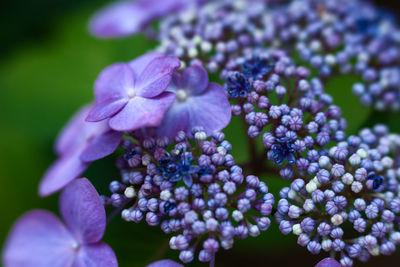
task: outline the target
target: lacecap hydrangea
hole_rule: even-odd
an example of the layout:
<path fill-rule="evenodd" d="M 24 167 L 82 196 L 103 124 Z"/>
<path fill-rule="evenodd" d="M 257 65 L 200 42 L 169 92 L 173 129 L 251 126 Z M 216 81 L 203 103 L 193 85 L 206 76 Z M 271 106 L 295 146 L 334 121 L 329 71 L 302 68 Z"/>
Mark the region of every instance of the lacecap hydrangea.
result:
<path fill-rule="evenodd" d="M 127 0 L 111 3 L 93 16 L 89 25 L 90 33 L 101 38 L 123 37 L 141 33 L 157 42 L 157 47 L 129 61 L 115 63 L 102 70 L 94 84 L 94 100 L 80 110 L 63 129 L 54 145 L 57 159 L 44 175 L 39 187 L 39 195 L 47 196 L 60 191 L 60 211 L 63 221 L 47 211 L 39 210 L 28 212 L 17 221 L 9 234 L 3 254 L 3 265 L 8 266 L 118 266 L 117 258 L 110 246 L 101 241 L 108 221 L 117 215 L 127 222 L 144 223 L 160 228 L 169 239 L 169 248 L 177 251 L 175 259 L 185 264 L 196 260 L 215 267 L 218 251 L 231 249 L 237 239 L 256 238 L 275 223 L 283 234 L 293 233 L 298 236 L 297 243 L 312 254 L 329 253 L 316 267 L 352 266 L 357 261 L 366 262 L 373 256 L 394 254 L 400 241 L 400 136 L 381 124 L 363 129 L 357 134 L 346 131 L 347 123 L 352 123 L 351 113 L 345 118 L 327 86 L 330 80 L 351 76 L 357 80 L 348 91 L 360 97 L 361 103 L 379 110 L 398 110 L 400 106 L 400 32 L 393 16 L 368 2 L 356 0 L 246 0 Z M 111 155 L 116 156 L 120 178 L 99 182 L 109 184 L 109 193 L 100 196 L 87 178 L 81 178 L 91 163 Z M 238 162 L 234 159 L 242 155 L 229 140 L 234 140 L 236 125 L 246 133 L 243 142 L 249 149 L 249 158 Z M 282 188 L 275 194 L 267 188 L 273 177 L 282 180 L 290 185 Z M 171 260 L 160 260 L 148 265 L 178 267 L 183 265 Z M 239 117 L 242 123 L 229 127 L 236 123 L 231 117 Z"/>

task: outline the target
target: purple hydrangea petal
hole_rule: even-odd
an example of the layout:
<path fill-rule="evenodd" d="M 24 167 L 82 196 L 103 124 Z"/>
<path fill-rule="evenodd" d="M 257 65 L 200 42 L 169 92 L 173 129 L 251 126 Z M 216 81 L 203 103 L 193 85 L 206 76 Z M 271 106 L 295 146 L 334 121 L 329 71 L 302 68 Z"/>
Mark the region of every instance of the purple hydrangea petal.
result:
<path fill-rule="evenodd" d="M 102 242 L 91 245 L 86 245 L 81 247 L 75 259 L 73 267 L 86 267 L 90 266 L 103 267 L 117 267 L 118 265 L 117 259 L 115 254 L 111 247 L 106 244 Z"/>
<path fill-rule="evenodd" d="M 326 258 L 322 260 L 314 267 L 341 267 L 341 264 L 334 259 L 332 258 Z"/>
<path fill-rule="evenodd" d="M 57 139 L 55 149 L 58 155 L 62 155 L 69 152 L 69 151 L 81 146 L 85 141 L 84 135 L 80 134 L 82 129 L 82 124 L 84 123 L 89 111 L 91 107 L 87 105 L 77 112 L 64 127 L 60 133 Z"/>
<path fill-rule="evenodd" d="M 62 192 L 60 196 L 60 212 L 69 230 L 73 234 L 80 244 L 92 244 L 100 241 L 104 233 L 106 224 L 106 216 L 103 204 L 96 190 L 90 182 L 85 177 L 71 182 Z"/>
<path fill-rule="evenodd" d="M 109 99 L 103 102 L 97 103 L 91 110 L 86 119 L 89 122 L 98 122 L 106 119 L 112 116 L 117 113 L 126 106 L 130 99 L 126 98 L 122 98 L 120 99 Z"/>
<path fill-rule="evenodd" d="M 3 255 L 3 262 L 4 266 L 27 266 L 34 267 L 51 266 L 58 267 L 71 266 L 74 260 L 76 242 L 60 220 L 50 212 L 41 210 L 35 210 L 27 213 L 18 220 L 13 227 L 6 243 Z"/>
<path fill-rule="evenodd" d="M 46 196 L 51 194 L 59 190 L 69 183 L 69 182 L 78 177 L 84 172 L 89 165 L 89 163 L 82 162 L 79 157 L 82 150 L 80 149 L 76 151 L 73 151 L 63 156 L 56 161 L 46 172 L 40 184 L 39 189 L 39 195 Z"/>
<path fill-rule="evenodd" d="M 138 0 L 138 5 L 139 5 L 144 9 L 146 9 L 153 18 L 156 18 L 167 14 L 171 12 L 176 11 L 183 6 L 183 2 L 192 2 L 192 0 L 164 0 L 161 5 L 159 1 L 160 0 Z"/>
<path fill-rule="evenodd" d="M 129 100 L 129 94 L 133 94 L 137 93 L 134 86 L 135 79 L 133 71 L 127 63 L 117 63 L 108 67 L 101 72 L 95 83 L 95 95 L 96 103 L 92 110 L 89 112 L 88 121 L 98 121 L 110 117 L 119 111 L 126 105 Z"/>
<path fill-rule="evenodd" d="M 157 58 L 164 56 L 162 53 L 156 52 L 149 52 L 151 53 L 147 53 L 133 60 L 128 63 L 134 73 L 136 78 L 140 76 L 151 61 Z"/>
<path fill-rule="evenodd" d="M 153 127 L 158 126 L 161 122 L 165 113 L 175 100 L 175 95 L 169 92 L 165 92 L 154 98 L 148 98 L 136 97 L 130 100 L 129 102 L 120 112 L 110 119 L 109 124 L 111 128 L 117 131 L 125 131 L 138 129 L 142 127 Z"/>
<path fill-rule="evenodd" d="M 160 260 L 152 263 L 148 265 L 146 266 L 148 267 L 182 267 L 184 266 L 174 261 L 167 259 L 163 259 L 165 260 Z"/>
<path fill-rule="evenodd" d="M 91 33 L 95 36 L 103 38 L 118 37 L 128 36 L 129 35 L 134 34 L 142 30 L 149 21 L 150 19 L 149 14 L 138 5 L 131 1 L 120 1 L 122 2 L 113 3 L 105 7 L 94 15 L 90 22 L 89 28 Z"/>
<path fill-rule="evenodd" d="M 146 67 L 138 77 L 135 86 L 137 90 L 137 94 L 142 97 L 149 98 L 157 96 L 163 92 L 167 88 L 171 81 L 174 71 L 180 67 L 180 62 L 177 57 L 169 56 L 165 56 L 163 57 L 158 57 L 152 60 Z"/>
<path fill-rule="evenodd" d="M 183 70 L 180 85 L 183 88 L 187 90 L 190 94 L 194 95 L 198 95 L 204 92 L 207 88 L 209 84 L 208 75 L 206 71 L 203 67 L 199 66 L 192 66 Z"/>
<path fill-rule="evenodd" d="M 85 162 L 91 162 L 105 157 L 111 154 L 116 150 L 120 143 L 123 135 L 121 132 L 109 131 L 94 138 L 81 154 L 80 159 Z"/>
<path fill-rule="evenodd" d="M 179 131 L 183 131 L 188 132 L 189 130 L 188 125 L 189 127 L 189 114 L 187 108 L 185 104 L 180 104 L 179 102 L 175 102 L 167 112 L 164 117 L 161 124 L 157 127 L 156 132 L 157 130 L 157 136 L 161 137 L 165 136 L 172 140 Z"/>
<path fill-rule="evenodd" d="M 116 63 L 109 66 L 102 71 L 98 77 L 95 83 L 95 94 L 96 102 L 100 103 L 110 99 L 118 99 L 127 97 L 127 90 L 134 88 L 135 77 L 134 73 L 129 64 L 123 63 Z"/>
<path fill-rule="evenodd" d="M 231 108 L 227 97 L 222 87 L 215 83 L 210 83 L 206 90 L 203 94 L 197 96 L 193 96 L 187 106 L 188 108 L 190 120 L 190 124 L 189 128 L 192 128 L 196 126 L 202 126 L 207 134 L 209 135 L 216 131 L 221 130 L 227 126 L 230 121 L 231 117 Z"/>

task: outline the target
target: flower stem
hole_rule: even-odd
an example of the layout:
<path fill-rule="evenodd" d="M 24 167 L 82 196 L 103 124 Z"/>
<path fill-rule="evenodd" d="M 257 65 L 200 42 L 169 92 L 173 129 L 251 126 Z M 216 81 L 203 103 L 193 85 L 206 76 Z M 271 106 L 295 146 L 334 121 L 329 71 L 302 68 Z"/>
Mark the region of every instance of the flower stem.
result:
<path fill-rule="evenodd" d="M 211 259 L 209 267 L 214 267 L 215 263 L 215 254 L 213 254 L 212 259 Z"/>

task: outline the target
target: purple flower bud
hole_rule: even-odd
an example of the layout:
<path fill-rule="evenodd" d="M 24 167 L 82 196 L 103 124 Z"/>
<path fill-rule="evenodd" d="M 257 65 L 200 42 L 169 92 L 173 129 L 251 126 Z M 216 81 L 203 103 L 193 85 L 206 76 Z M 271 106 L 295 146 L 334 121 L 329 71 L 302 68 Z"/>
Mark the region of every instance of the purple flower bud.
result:
<path fill-rule="evenodd" d="M 364 232 L 366 227 L 366 223 L 364 219 L 360 218 L 356 220 L 355 220 L 353 224 L 354 229 L 357 231 L 361 233 Z"/>
<path fill-rule="evenodd" d="M 308 217 L 306 218 L 302 221 L 300 225 L 303 232 L 312 232 L 314 230 L 315 226 L 315 221 L 312 219 Z"/>
<path fill-rule="evenodd" d="M 330 174 L 327 170 L 323 169 L 320 169 L 317 174 L 317 177 L 318 181 L 322 184 L 328 183 L 330 180 Z"/>
<path fill-rule="evenodd" d="M 321 248 L 321 244 L 315 241 L 310 241 L 312 242 L 309 242 L 307 246 L 307 250 L 311 253 L 315 255 L 320 253 Z"/>
<path fill-rule="evenodd" d="M 193 252 L 189 250 L 184 250 L 180 252 L 179 257 L 180 260 L 185 263 L 189 263 L 189 262 L 193 261 L 193 256 L 194 258 Z"/>
<path fill-rule="evenodd" d="M 338 252 L 343 250 L 345 246 L 345 244 L 342 240 L 338 239 L 335 239 L 332 243 L 332 248 L 336 251 Z"/>
<path fill-rule="evenodd" d="M 299 245 L 304 247 L 307 246 L 307 245 L 310 241 L 310 239 L 308 235 L 306 234 L 300 234 L 298 238 L 297 242 Z"/>
<path fill-rule="evenodd" d="M 285 235 L 289 234 L 292 230 L 292 227 L 289 221 L 284 220 L 280 222 L 279 228 L 281 232 Z"/>
<path fill-rule="evenodd" d="M 318 233 L 322 236 L 326 236 L 330 234 L 331 230 L 331 226 L 328 224 L 324 222 L 320 223 L 320 224 L 317 229 Z"/>
<path fill-rule="evenodd" d="M 146 215 L 146 222 L 151 226 L 155 226 L 159 224 L 159 222 L 160 222 L 158 217 L 157 214 L 156 214 L 152 212 L 148 212 Z"/>

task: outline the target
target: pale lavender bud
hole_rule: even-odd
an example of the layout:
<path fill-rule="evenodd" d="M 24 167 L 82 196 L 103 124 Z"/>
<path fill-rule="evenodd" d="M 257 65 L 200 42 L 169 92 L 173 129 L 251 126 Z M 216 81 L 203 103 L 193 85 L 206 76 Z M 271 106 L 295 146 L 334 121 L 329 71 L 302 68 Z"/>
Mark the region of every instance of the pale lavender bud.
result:
<path fill-rule="evenodd" d="M 192 251 L 188 250 L 184 250 L 180 252 L 179 257 L 180 260 L 185 263 L 188 263 L 192 261 L 194 256 Z"/>

